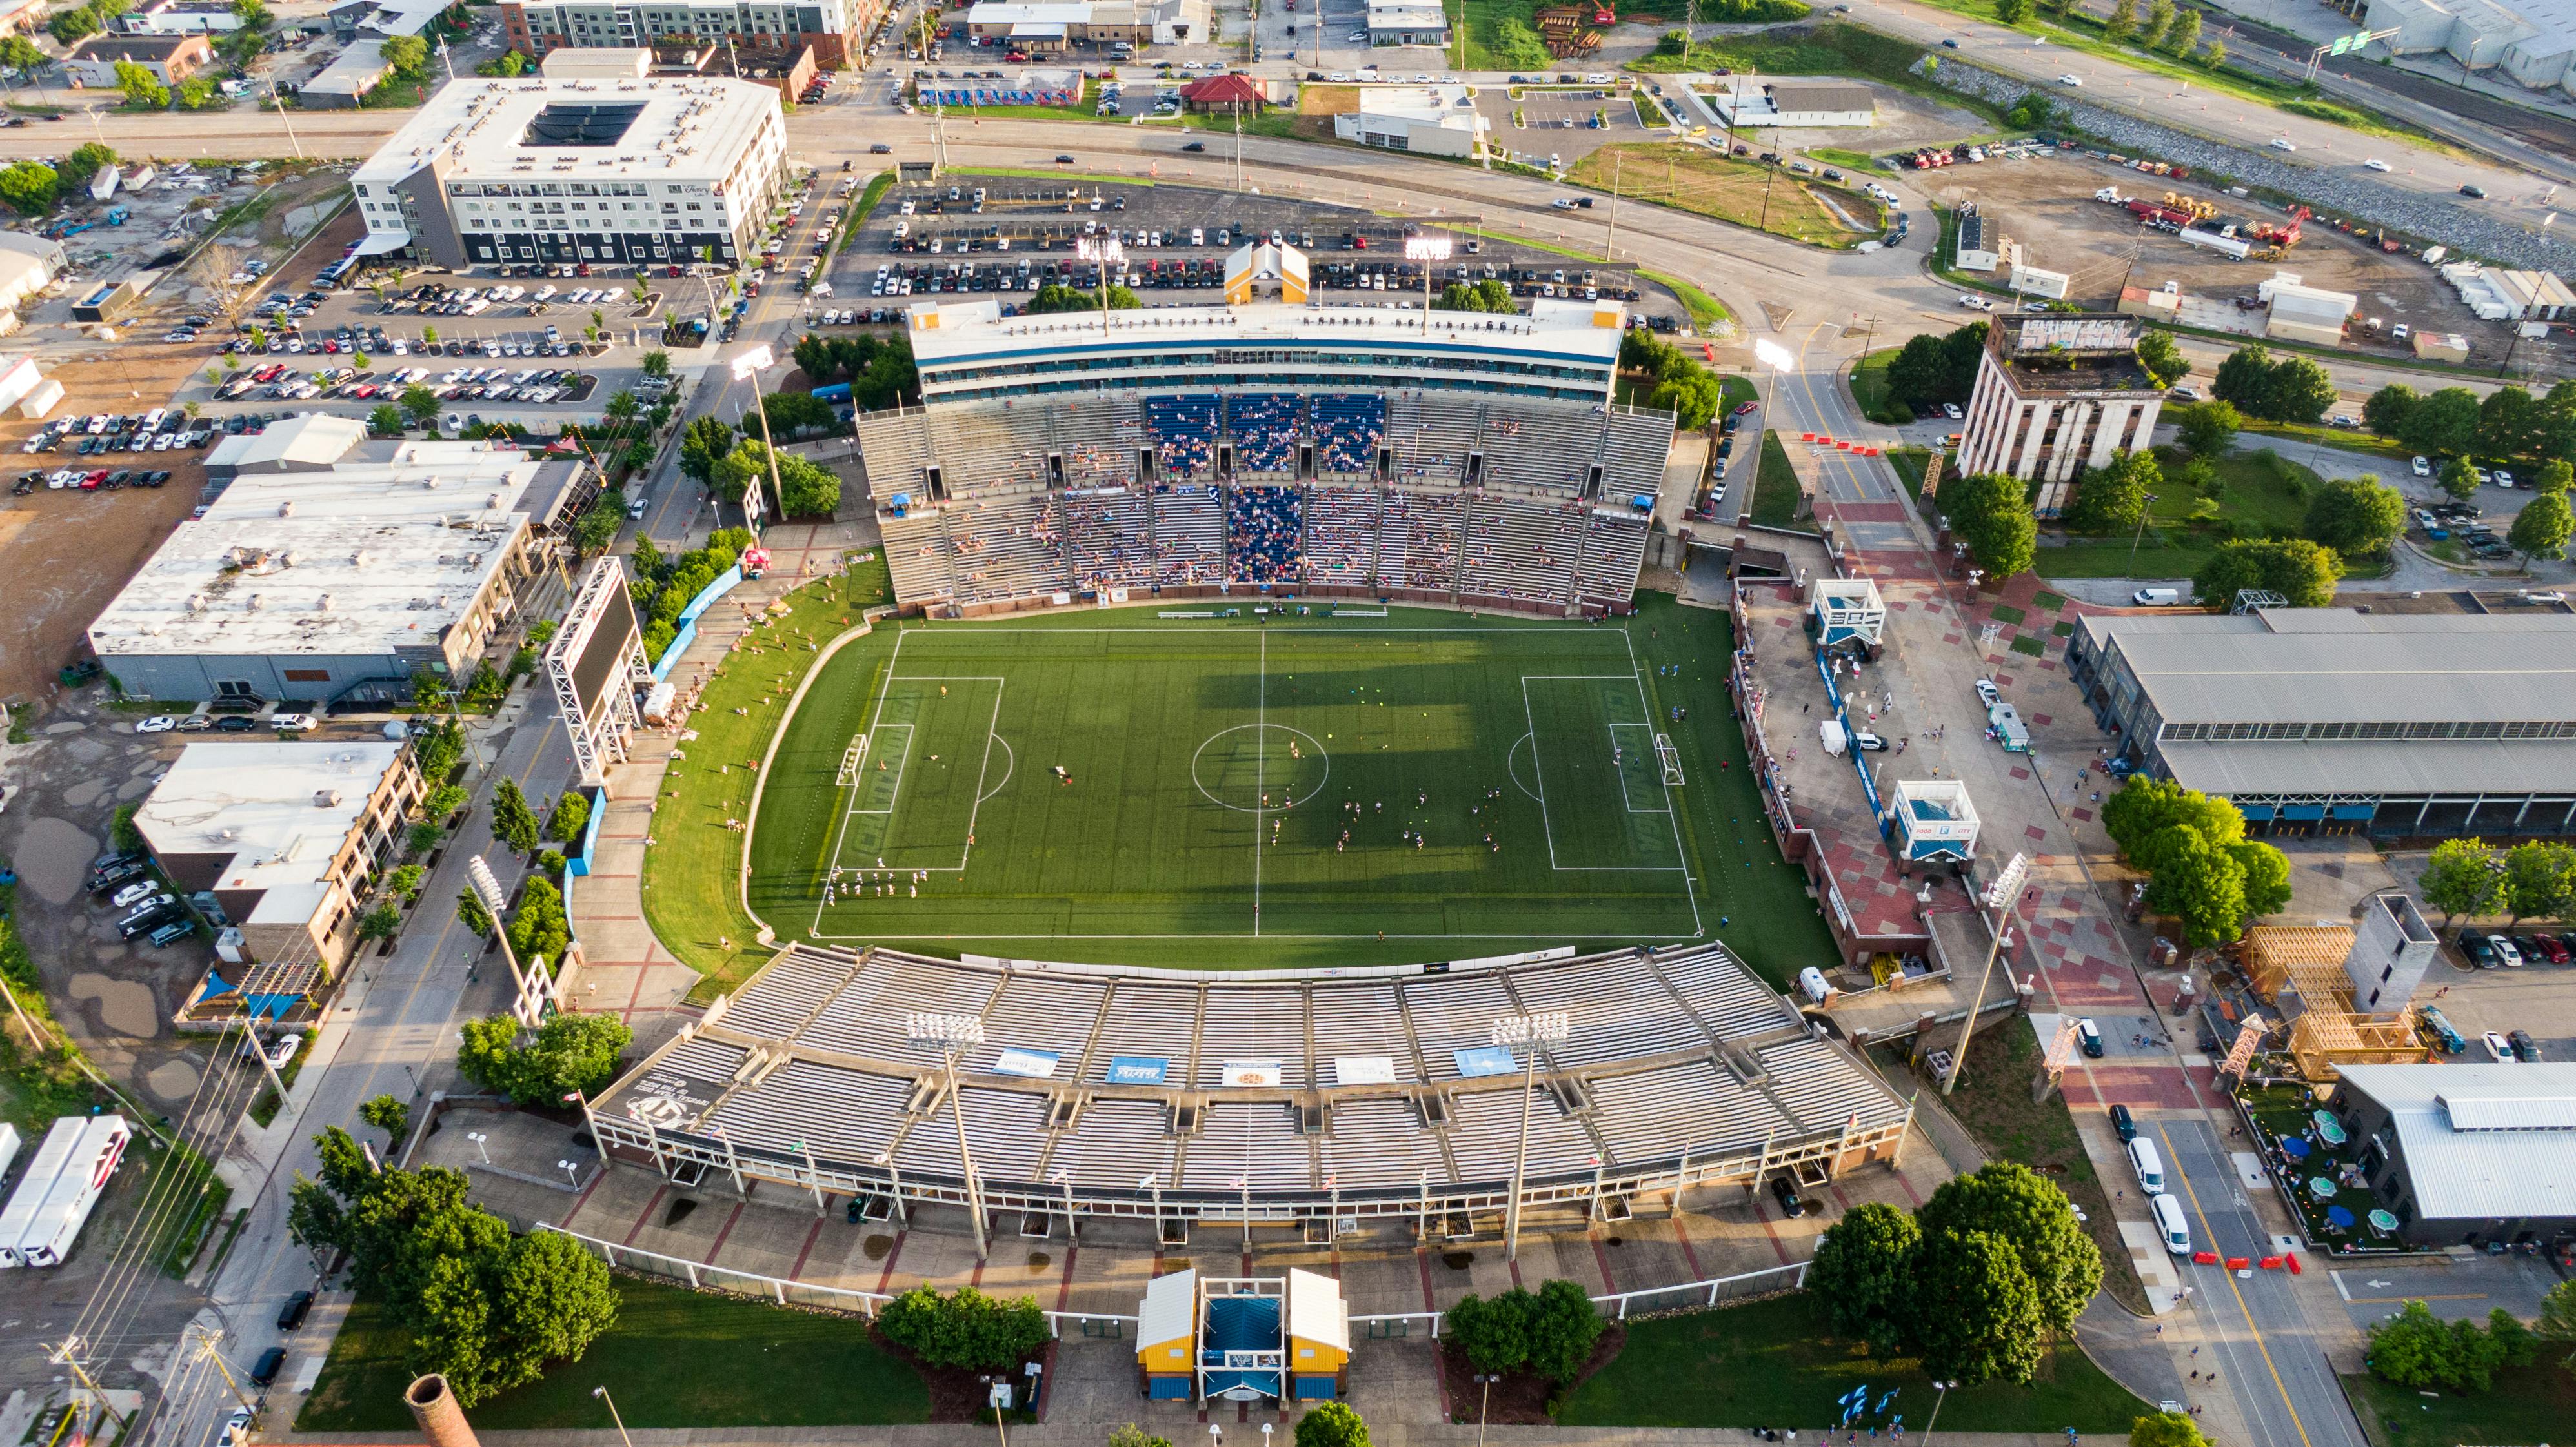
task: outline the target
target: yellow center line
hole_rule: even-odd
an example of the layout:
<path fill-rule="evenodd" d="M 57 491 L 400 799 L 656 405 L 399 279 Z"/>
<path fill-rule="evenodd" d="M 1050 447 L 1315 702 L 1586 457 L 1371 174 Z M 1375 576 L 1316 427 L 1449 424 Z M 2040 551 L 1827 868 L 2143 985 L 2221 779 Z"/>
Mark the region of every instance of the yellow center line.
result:
<path fill-rule="evenodd" d="M 2246 1322 L 2248 1329 L 2300 1437 L 2303 1447 L 2314 1447 L 2311 1440 L 2270 1355 L 2263 1336 L 2238 1286 L 2234 1273 L 2221 1266 L 2222 1272 Z M 2158 1122 L 2155 1127 L 2159 1139 L 2163 1140 L 2168 1161 L 2172 1167 L 2175 1178 L 2181 1182 L 2204 1229 L 2210 1232 L 2211 1247 L 2215 1249 L 2214 1231 L 2209 1227 L 2209 1219 L 2197 1196 L 2162 1123 Z"/>

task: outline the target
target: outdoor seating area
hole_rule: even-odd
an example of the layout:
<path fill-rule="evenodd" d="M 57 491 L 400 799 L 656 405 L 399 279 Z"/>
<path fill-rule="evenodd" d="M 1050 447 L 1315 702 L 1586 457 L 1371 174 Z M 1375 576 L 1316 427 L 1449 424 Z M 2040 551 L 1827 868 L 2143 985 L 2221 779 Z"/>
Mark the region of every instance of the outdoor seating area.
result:
<path fill-rule="evenodd" d="M 1236 580 L 1260 584 L 1295 580 L 1301 575 L 1303 562 L 1300 493 L 1294 488 L 1248 487 L 1234 489 L 1228 500 L 1228 544 Z"/>
<path fill-rule="evenodd" d="M 1204 476 L 1211 470 L 1213 446 L 1219 431 L 1223 399 L 1215 394 L 1174 396 L 1152 396 L 1144 399 L 1145 422 L 1156 444 L 1158 468 L 1166 475 L 1193 477 Z"/>
<path fill-rule="evenodd" d="M 1235 468 L 1244 473 L 1281 473 L 1294 471 L 1304 398 L 1293 394 L 1264 393 L 1234 396 L 1227 401 L 1229 430 L 1236 444 Z"/>
<path fill-rule="evenodd" d="M 1313 413 L 1318 449 L 1317 470 L 1329 473 L 1356 473 L 1370 471 L 1386 434 L 1384 398 L 1377 394 L 1324 394 L 1314 398 Z"/>
<path fill-rule="evenodd" d="M 2399 1234 L 2399 1221 L 2369 1191 L 2359 1159 L 2359 1149 L 2334 1111 L 2319 1103 L 2310 1087 L 2296 1082 L 2277 1082 L 2240 1089 L 2237 1100 L 2257 1149 L 2284 1202 L 2297 1212 L 2310 1245 L 2335 1255 L 2405 1252 L 2411 1249 Z"/>

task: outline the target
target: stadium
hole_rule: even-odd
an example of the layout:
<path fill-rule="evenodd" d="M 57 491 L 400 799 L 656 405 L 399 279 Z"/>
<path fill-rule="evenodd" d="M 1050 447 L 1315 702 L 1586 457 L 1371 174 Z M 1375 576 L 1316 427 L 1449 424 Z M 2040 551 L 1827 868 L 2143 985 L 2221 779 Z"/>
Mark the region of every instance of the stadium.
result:
<path fill-rule="evenodd" d="M 1227 306 L 1009 318 L 992 301 L 921 305 L 909 317 L 924 403 L 855 423 L 897 607 L 819 645 L 759 768 L 741 864 L 741 904 L 781 951 L 589 1105 L 602 1145 L 679 1183 L 763 1181 L 868 1218 L 935 1204 L 975 1211 L 979 1232 L 1150 1217 L 1159 1242 L 1220 1221 L 1332 1239 L 1376 1224 L 1443 1241 L 1490 1235 L 1519 1205 L 1558 1225 L 1625 1217 L 1637 1197 L 1787 1175 L 1810 1186 L 1899 1152 L 1911 1107 L 1778 990 L 1822 931 L 1763 829 L 1724 696 L 1729 619 L 1636 600 L 1674 418 L 1616 403 L 1621 306 L 1543 299 L 1519 317 L 1303 304 L 1302 257 L 1238 252 Z M 1723 941 L 1728 931 L 1771 932 L 1759 973 Z"/>

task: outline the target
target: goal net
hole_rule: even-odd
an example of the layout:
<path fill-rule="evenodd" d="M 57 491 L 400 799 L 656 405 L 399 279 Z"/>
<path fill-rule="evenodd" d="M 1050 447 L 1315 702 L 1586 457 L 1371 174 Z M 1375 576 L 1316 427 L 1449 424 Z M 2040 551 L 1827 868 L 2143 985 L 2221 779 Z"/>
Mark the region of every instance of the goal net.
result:
<path fill-rule="evenodd" d="M 838 769 L 837 786 L 844 788 L 853 787 L 857 781 L 867 753 L 868 737 L 865 733 L 853 737 L 846 749 Z"/>
<path fill-rule="evenodd" d="M 1678 787 L 1685 784 L 1684 772 L 1678 751 L 1666 734 L 1656 733 L 1654 745 L 1657 757 L 1660 764 L 1665 785 Z"/>

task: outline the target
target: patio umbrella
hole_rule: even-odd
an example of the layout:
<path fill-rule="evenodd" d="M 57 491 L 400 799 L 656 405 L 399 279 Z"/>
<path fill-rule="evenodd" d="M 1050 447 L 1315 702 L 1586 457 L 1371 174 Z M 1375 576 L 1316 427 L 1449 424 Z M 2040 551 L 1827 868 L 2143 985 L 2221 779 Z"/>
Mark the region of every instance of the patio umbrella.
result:
<path fill-rule="evenodd" d="M 2351 1211 L 2340 1205 L 2330 1205 L 2326 1210 L 2325 1215 L 2329 1224 L 2339 1229 L 2348 1229 L 2355 1224 L 2356 1219 Z"/>
<path fill-rule="evenodd" d="M 2323 1176 L 2310 1177 L 2309 1184 L 2312 1194 L 2321 1200 L 2330 1198 L 2336 1194 L 2337 1188 L 2333 1181 Z"/>
<path fill-rule="evenodd" d="M 2302 1137 L 2286 1136 L 2279 1139 L 2279 1146 L 2285 1156 L 2294 1161 L 2304 1161 L 2311 1153 L 2311 1145 Z"/>
<path fill-rule="evenodd" d="M 2346 1142 L 2348 1138 L 2343 1128 L 2330 1112 L 2320 1109 L 2311 1115 L 2320 1139 L 2330 1146 L 2338 1146 Z"/>
<path fill-rule="evenodd" d="M 2374 1209 L 2368 1214 L 2368 1221 L 2374 1230 L 2384 1233 L 2394 1233 L 2399 1228 L 2399 1222 L 2389 1211 Z"/>

